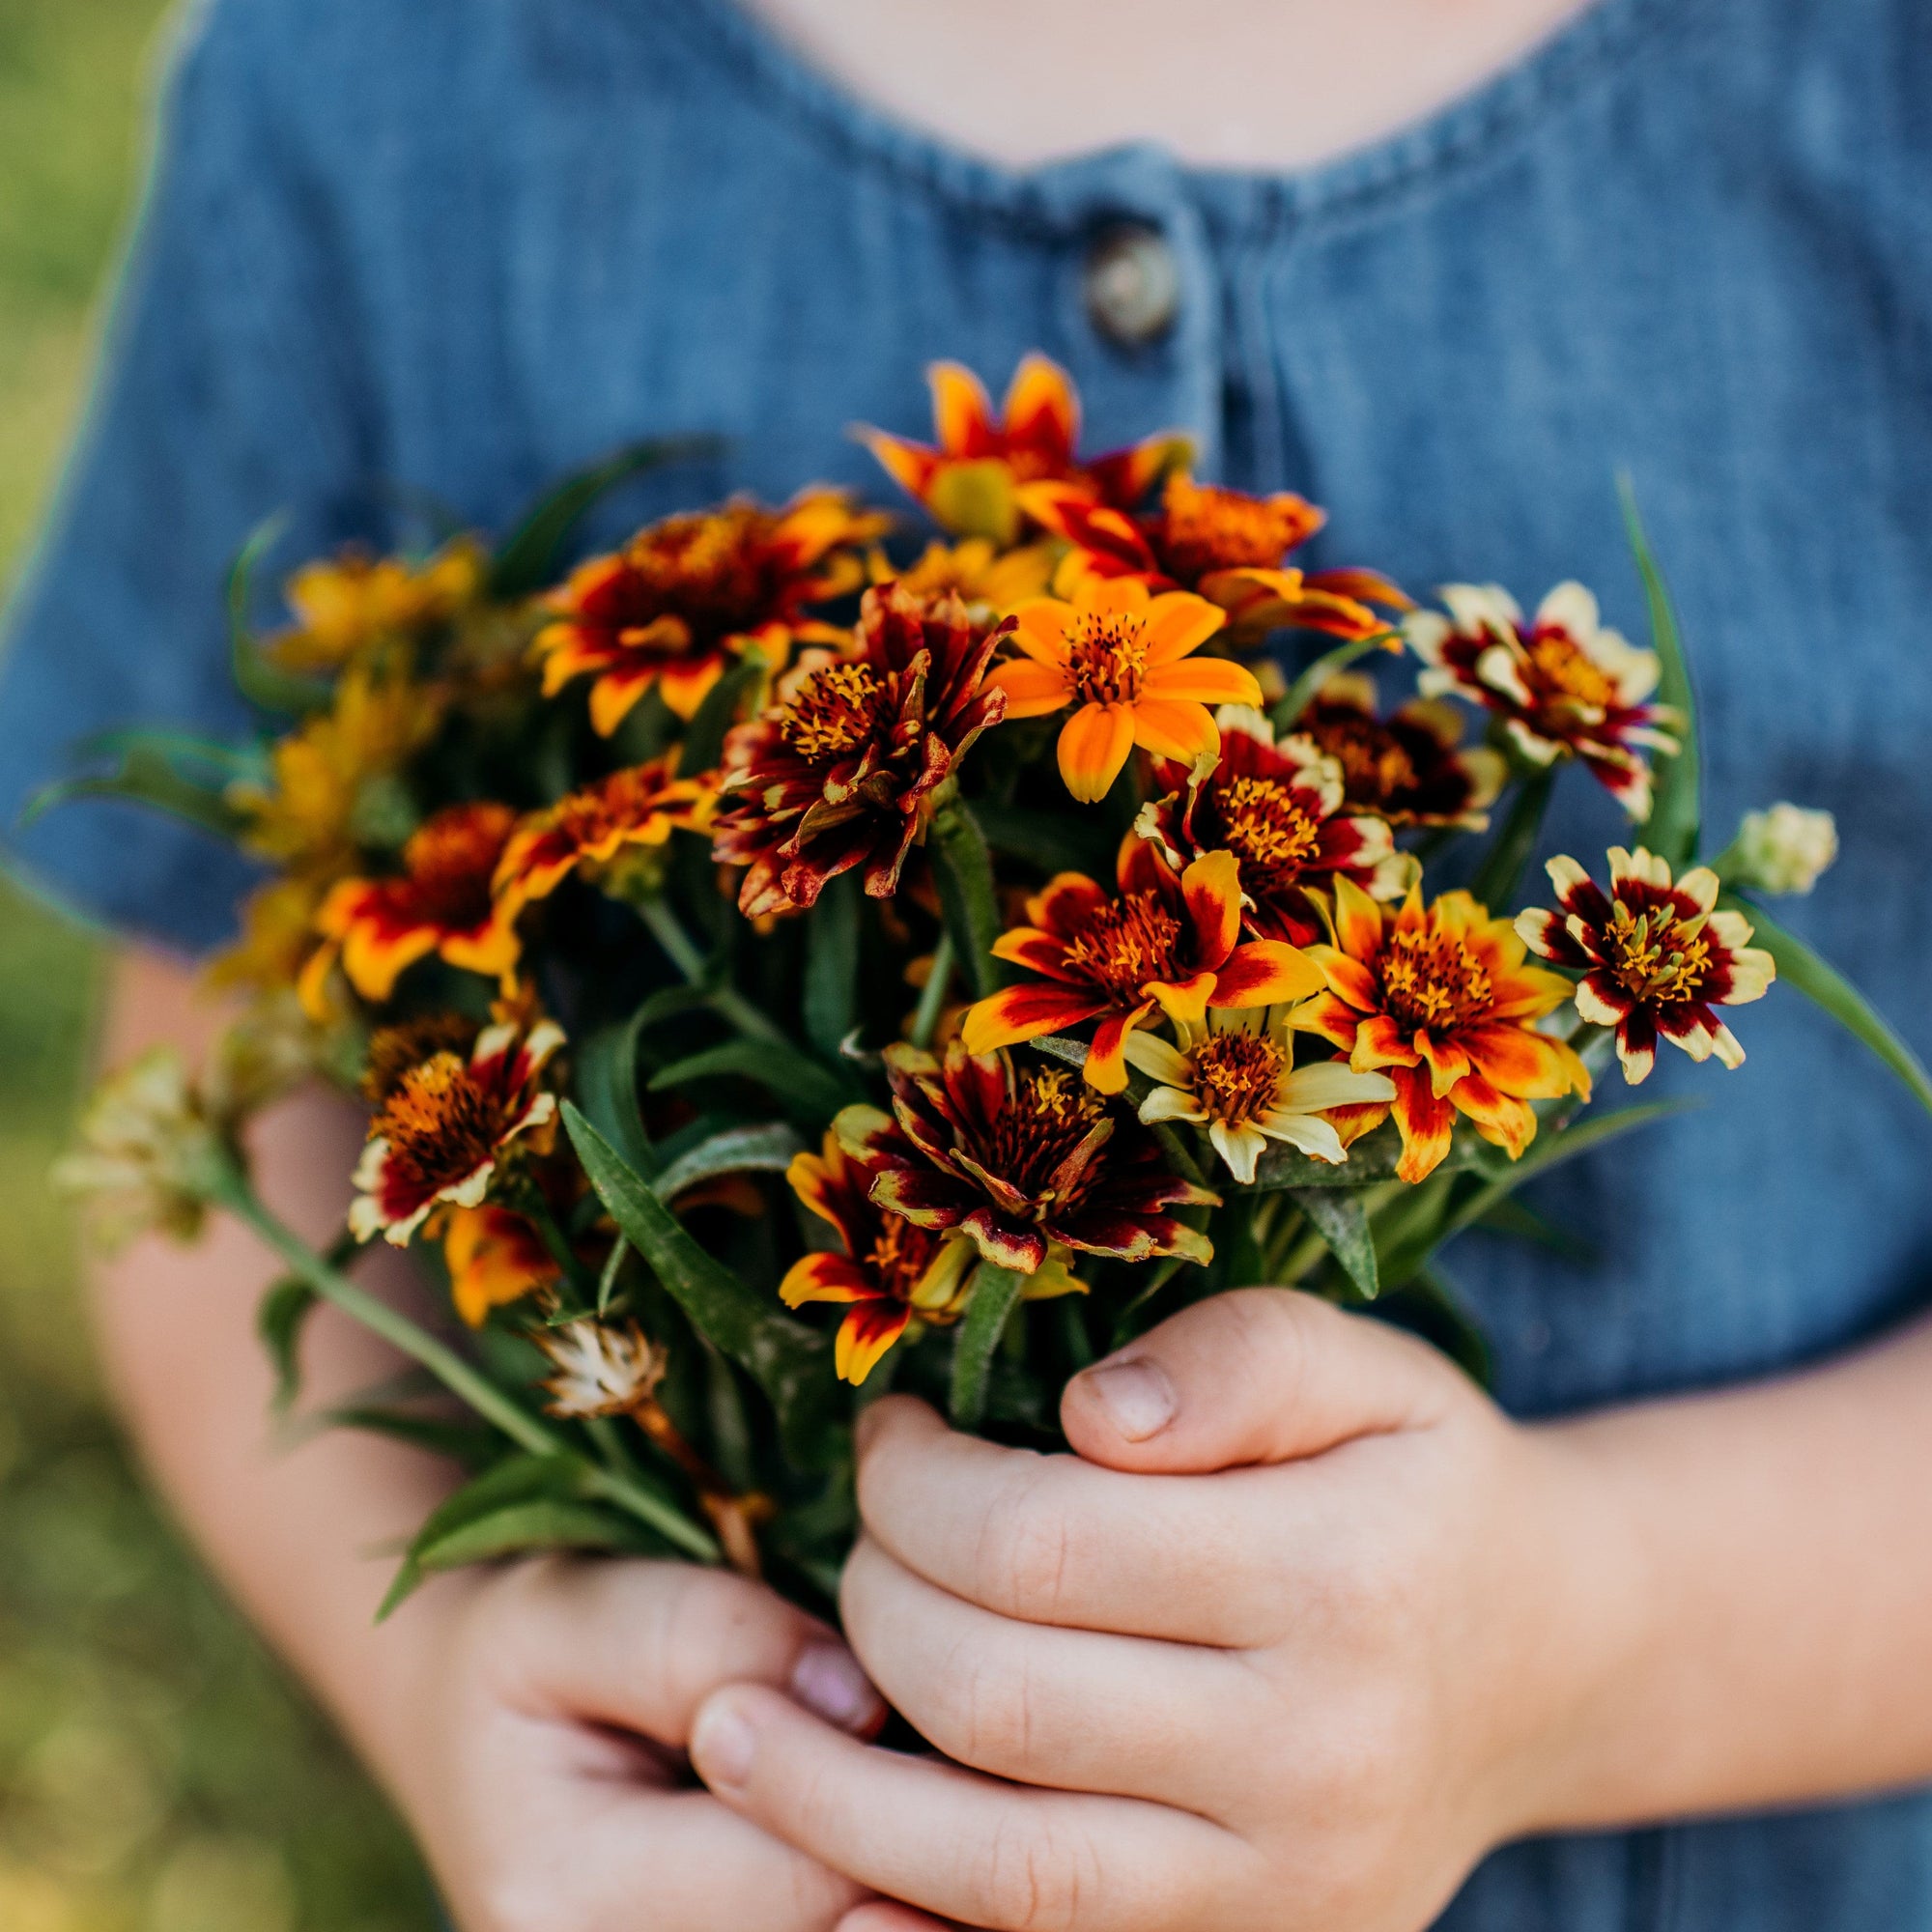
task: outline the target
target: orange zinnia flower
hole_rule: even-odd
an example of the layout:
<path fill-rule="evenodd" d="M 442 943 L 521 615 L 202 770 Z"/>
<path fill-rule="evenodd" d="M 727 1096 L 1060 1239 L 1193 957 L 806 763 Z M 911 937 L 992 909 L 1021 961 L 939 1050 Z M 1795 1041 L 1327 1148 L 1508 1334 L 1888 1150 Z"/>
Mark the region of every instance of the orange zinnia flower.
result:
<path fill-rule="evenodd" d="M 562 1271 L 527 1218 L 511 1210 L 489 1205 L 449 1209 L 442 1230 L 443 1254 L 455 1308 L 468 1326 L 480 1328 L 494 1307 L 508 1305 L 557 1282 Z"/>
<path fill-rule="evenodd" d="M 1385 1070 L 1397 1088 L 1394 1102 L 1354 1111 L 1347 1138 L 1357 1138 L 1393 1111 L 1405 1149 L 1396 1175 L 1409 1183 L 1424 1179 L 1448 1154 L 1456 1114 L 1467 1116 L 1482 1136 L 1517 1159 L 1534 1138 L 1538 1122 L 1529 1101 L 1590 1092 L 1590 1074 L 1570 1045 L 1535 1031 L 1534 1022 L 1570 1000 L 1572 987 L 1561 976 L 1524 964 L 1527 949 L 1509 919 L 1492 919 L 1465 891 L 1447 892 L 1425 909 L 1418 889 L 1391 915 L 1343 876 L 1335 885 L 1336 946 L 1311 948 L 1329 987 L 1295 1021 L 1345 1050 L 1357 1071 Z"/>
<path fill-rule="evenodd" d="M 702 830 L 708 825 L 717 795 L 705 781 L 676 777 L 676 752 L 647 763 L 614 772 L 522 820 L 503 851 L 494 876 L 494 891 L 506 917 L 513 919 L 530 902 L 547 896 L 574 870 L 605 867 L 626 849 L 663 847 L 674 829 Z"/>
<path fill-rule="evenodd" d="M 270 640 L 268 651 L 279 665 L 298 671 L 334 671 L 379 639 L 412 635 L 450 621 L 479 595 L 485 575 L 488 556 L 475 539 L 462 536 L 418 566 L 397 557 L 375 558 L 350 548 L 331 559 L 305 564 L 289 579 L 284 595 L 298 624 Z"/>
<path fill-rule="evenodd" d="M 514 966 L 520 950 L 511 918 L 492 897 L 492 880 L 518 819 L 512 808 L 492 802 L 449 806 L 429 818 L 405 843 L 401 877 L 344 879 L 332 889 L 316 917 L 317 928 L 329 943 L 305 969 L 304 982 L 319 981 L 337 950 L 350 982 L 362 997 L 373 1002 L 387 1000 L 402 970 L 433 952 L 458 968 L 501 978 Z"/>
<path fill-rule="evenodd" d="M 1187 459 L 1191 445 L 1185 437 L 1170 432 L 1083 463 L 1077 455 L 1080 415 L 1079 399 L 1065 371 L 1037 352 L 1021 359 L 1008 390 L 1001 420 L 995 421 L 988 394 L 977 375 L 956 362 L 936 362 L 927 370 L 934 407 L 936 448 L 867 428 L 856 432 L 890 474 L 942 525 L 955 532 L 985 537 L 1005 547 L 1016 540 L 1021 523 L 1020 487 L 1045 479 L 1063 483 L 1083 498 L 1130 508 L 1144 497 L 1165 469 Z"/>
<path fill-rule="evenodd" d="M 888 519 L 859 512 L 843 492 L 813 488 L 777 513 L 741 498 L 711 512 L 672 516 L 640 531 L 622 551 L 587 560 L 549 599 L 557 618 L 538 633 L 531 649 L 543 666 L 543 693 L 550 697 L 578 676 L 592 675 L 590 720 L 600 735 L 610 736 L 653 683 L 676 716 L 691 719 L 734 654 L 756 647 L 777 665 L 801 637 L 837 642 L 839 633 L 802 618 L 806 607 L 858 587 L 865 566 L 852 548 L 883 533 Z"/>
<path fill-rule="evenodd" d="M 1020 492 L 1021 506 L 1040 525 L 1075 546 L 1060 567 L 1056 587 L 1068 594 L 1090 579 L 1136 577 L 1154 590 L 1191 589 L 1228 611 L 1231 634 L 1250 642 L 1271 630 L 1296 626 L 1353 639 L 1387 634 L 1391 650 L 1401 650 L 1401 638 L 1372 605 L 1406 611 L 1412 603 L 1398 587 L 1377 572 L 1351 568 L 1305 573 L 1284 559 L 1323 526 L 1325 513 L 1297 496 L 1285 493 L 1264 497 L 1195 482 L 1182 470 L 1167 476 L 1158 509 L 1136 515 L 1052 481 L 1030 485 Z"/>
<path fill-rule="evenodd" d="M 1104 798 L 1135 746 L 1185 764 L 1219 749 L 1220 735 L 1208 706 L 1228 702 L 1260 706 L 1263 695 L 1253 673 L 1226 660 L 1189 656 L 1227 621 L 1220 608 L 1181 591 L 1154 595 L 1136 579 L 1084 582 L 1070 602 L 1053 598 L 1028 599 L 1007 621 L 1007 630 L 1025 655 L 994 668 L 987 684 L 1006 693 L 1009 720 L 1047 715 L 1071 704 L 1079 706 L 1061 731 L 1058 755 L 1061 773 L 1073 797 L 1089 803 Z"/>
<path fill-rule="evenodd" d="M 1180 1026 L 1201 1026 L 1208 1009 L 1247 1009 L 1298 1000 L 1320 991 L 1325 980 L 1312 955 L 1279 940 L 1240 941 L 1242 896 L 1237 861 L 1226 850 L 1206 854 L 1178 874 L 1151 843 L 1129 834 L 1120 852 L 1118 895 L 1111 897 L 1084 874 L 1062 873 L 1026 905 L 1032 924 L 1005 933 L 993 948 L 995 954 L 1041 976 L 1043 980 L 1004 989 L 976 1004 L 965 1016 L 962 1037 L 969 1053 L 980 1054 L 1095 1019 L 1099 1022 L 1084 1069 L 1087 1081 L 1101 1093 L 1118 1094 L 1125 1085 L 1125 1043 L 1132 1031 L 1159 1014 Z"/>

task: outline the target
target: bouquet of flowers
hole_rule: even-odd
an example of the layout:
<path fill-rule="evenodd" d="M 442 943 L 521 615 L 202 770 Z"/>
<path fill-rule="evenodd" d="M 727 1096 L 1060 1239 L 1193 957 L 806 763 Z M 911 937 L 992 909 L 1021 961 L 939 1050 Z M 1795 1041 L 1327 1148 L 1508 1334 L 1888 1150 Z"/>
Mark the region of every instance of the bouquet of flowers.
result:
<path fill-rule="evenodd" d="M 231 583 L 235 672 L 263 727 L 241 746 L 135 730 L 87 748 L 99 763 L 48 796 L 115 795 L 179 813 L 267 863 L 216 980 L 245 996 L 240 1018 L 199 1073 L 157 1052 L 104 1084 L 62 1177 L 140 1225 L 191 1236 L 211 1208 L 241 1216 L 286 1263 L 260 1318 L 291 1401 L 300 1322 L 324 1299 L 381 1332 L 416 1370 L 331 1419 L 433 1444 L 468 1472 L 408 1549 L 390 1602 L 431 1571 L 543 1548 L 657 1553 L 756 1572 L 823 1611 L 855 1531 L 850 1434 L 857 1408 L 890 1384 L 932 1399 L 961 1427 L 1051 1448 L 1064 1381 L 1184 1301 L 1248 1284 L 1294 1284 L 1406 1322 L 1482 1374 L 1482 1345 L 1435 1270 L 1441 1244 L 1473 1225 L 1563 1241 L 1513 1195 L 1531 1177 L 1665 1110 L 1582 1111 L 1614 1059 L 1633 1086 L 1663 1041 L 1732 1067 L 1745 1056 L 1724 1016 L 1781 980 L 1818 1001 L 1932 1103 L 1925 1072 L 1847 983 L 1745 895 L 1806 890 L 1835 851 L 1830 816 L 1777 804 L 1703 864 L 1692 693 L 1668 599 L 1625 496 L 1653 634 L 1643 649 L 1604 626 L 1588 590 L 1562 583 L 1528 616 L 1501 587 L 1457 583 L 1423 610 L 1377 571 L 1296 567 L 1321 510 L 1198 482 L 1182 437 L 1087 457 L 1067 378 L 1038 355 L 1023 361 L 999 412 L 965 369 L 935 368 L 936 440 L 863 438 L 941 533 L 908 547 L 895 520 L 832 488 L 671 516 L 565 571 L 570 533 L 604 490 L 691 446 L 641 445 L 561 486 L 498 547 L 463 535 L 418 556 L 334 555 L 292 576 L 288 629 L 250 632 L 250 582 L 272 531 L 244 551 Z M 254 1109 L 316 1075 L 361 1095 L 370 1122 L 345 1229 L 319 1254 L 278 1223 L 250 1184 L 242 1129 Z M 1556 776 L 1572 765 L 1607 788 L 1634 823 L 1631 844 L 1588 865 L 1564 856 L 1515 912 Z M 356 1250 L 380 1239 L 419 1256 L 448 1314 L 421 1322 L 351 1278 Z M 1385 714 L 1361 662 L 1420 666 L 1414 695 Z"/>

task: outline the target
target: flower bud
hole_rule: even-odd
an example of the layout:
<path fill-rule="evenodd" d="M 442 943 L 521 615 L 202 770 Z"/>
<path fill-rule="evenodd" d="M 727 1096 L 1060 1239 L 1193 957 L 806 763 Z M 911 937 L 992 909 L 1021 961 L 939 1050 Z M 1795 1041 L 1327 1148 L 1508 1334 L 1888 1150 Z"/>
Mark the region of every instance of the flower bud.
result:
<path fill-rule="evenodd" d="M 1734 842 L 1727 870 L 1731 883 L 1774 895 L 1807 894 L 1838 854 L 1838 839 L 1833 813 L 1779 801 L 1767 810 L 1747 812 Z"/>

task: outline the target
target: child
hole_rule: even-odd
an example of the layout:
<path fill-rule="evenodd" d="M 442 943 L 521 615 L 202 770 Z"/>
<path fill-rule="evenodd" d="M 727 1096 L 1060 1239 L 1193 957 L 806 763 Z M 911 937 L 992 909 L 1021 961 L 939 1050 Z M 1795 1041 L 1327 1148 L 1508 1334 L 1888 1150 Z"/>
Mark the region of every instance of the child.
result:
<path fill-rule="evenodd" d="M 720 0 L 217 0 L 195 15 L 98 408 L 55 528 L 23 597 L 0 711 L 0 790 L 20 798 L 89 730 L 148 717 L 234 731 L 217 600 L 227 557 L 263 515 L 296 511 L 295 550 L 384 531 L 401 485 L 493 528 L 540 482 L 635 435 L 723 431 L 729 452 L 635 492 L 633 517 L 723 491 L 869 479 L 849 420 L 914 427 L 923 364 L 945 354 L 998 377 L 1036 345 L 1070 367 L 1096 448 L 1168 422 L 1195 436 L 1205 474 L 1326 501 L 1347 555 L 1389 558 L 1412 585 L 1492 574 L 1528 598 L 1574 573 L 1636 621 L 1608 475 L 1628 464 L 1678 589 L 1703 680 L 1712 823 L 1784 793 L 1838 813 L 1847 851 L 1805 921 L 1921 1044 L 1932 668 L 1906 647 L 1932 584 L 1918 522 L 1928 480 L 1927 43 L 1909 0 L 1358 0 L 1111 1 L 763 0 L 764 22 Z M 375 1631 L 381 1571 L 357 1553 L 416 1518 L 442 1472 L 395 1449 L 332 1439 L 269 1463 L 249 1311 L 270 1264 L 234 1232 L 186 1256 L 144 1248 L 104 1277 L 102 1340 L 158 1475 L 234 1588 L 335 1712 L 414 1824 L 466 1932 L 627 1925 L 896 1932 L 915 1925 L 1317 1927 L 1335 1932 L 1513 1932 L 1932 1925 L 1932 1802 L 1922 1797 L 1655 1829 L 1666 1817 L 1823 1804 L 1932 1776 L 1932 1512 L 1922 1499 L 1928 1336 L 1909 1330 L 1932 1236 L 1920 1124 L 1877 1070 L 1792 1004 L 1771 1006 L 1713 1106 L 1563 1183 L 1562 1217 L 1599 1238 L 1592 1264 L 1466 1242 L 1455 1272 L 1496 1346 L 1498 1407 L 1399 1337 L 1289 1295 L 1249 1294 L 1189 1312 L 1075 1387 L 1065 1416 L 1079 1458 L 1043 1462 L 951 1437 L 914 1405 L 882 1406 L 865 1447 L 867 1538 L 846 1581 L 850 1637 L 882 1690 L 966 1770 L 856 1745 L 878 1707 L 850 1652 L 750 1586 L 647 1565 L 544 1565 L 447 1579 Z M 43 878 L 142 938 L 192 951 L 222 933 L 239 882 L 191 838 L 103 807 L 58 813 L 20 841 Z M 264 1174 L 311 1234 L 337 1220 L 355 1124 L 306 1099 L 267 1128 Z M 142 954 L 123 969 L 113 1049 L 195 1025 L 181 969 Z M 318 1394 L 382 1373 L 361 1344 L 325 1326 L 313 1337 Z M 1575 793 L 1563 846 L 1610 843 L 1615 813 Z M 672 1775 L 688 1742 L 709 1793 Z"/>

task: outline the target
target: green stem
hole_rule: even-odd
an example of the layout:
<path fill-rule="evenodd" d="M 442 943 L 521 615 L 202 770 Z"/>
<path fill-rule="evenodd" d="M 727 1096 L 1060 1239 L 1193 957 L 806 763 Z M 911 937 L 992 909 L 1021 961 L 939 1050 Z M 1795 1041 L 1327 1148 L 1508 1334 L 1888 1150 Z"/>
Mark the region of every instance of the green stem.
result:
<path fill-rule="evenodd" d="M 1327 679 L 1372 650 L 1383 647 L 1396 634 L 1393 629 L 1384 629 L 1366 638 L 1348 640 L 1319 657 L 1299 674 L 1284 698 L 1274 708 L 1270 720 L 1276 732 L 1292 729 Z"/>
<path fill-rule="evenodd" d="M 708 965 L 698 948 L 664 896 L 640 896 L 633 901 L 639 915 L 688 983 L 702 987 L 705 983 Z M 789 1044 L 782 1030 L 728 984 L 707 989 L 709 1005 L 747 1037 Z"/>
<path fill-rule="evenodd" d="M 930 972 L 921 993 L 911 1028 L 910 1044 L 923 1049 L 929 1046 L 937 1027 L 945 996 L 954 968 L 954 952 L 951 932 L 942 932 L 932 956 Z"/>
<path fill-rule="evenodd" d="M 329 1265 L 265 1208 L 243 1176 L 232 1167 L 210 1187 L 211 1199 L 242 1222 L 321 1296 L 431 1373 L 478 1414 L 529 1453 L 544 1456 L 571 1456 L 568 1443 L 494 1385 L 459 1354 L 404 1315 Z M 592 1467 L 588 1473 L 592 1489 L 605 1499 L 624 1509 L 696 1560 L 716 1563 L 721 1554 L 714 1540 L 663 1501 L 615 1473 Z"/>
<path fill-rule="evenodd" d="M 630 1250 L 628 1238 L 620 1233 L 615 1239 L 599 1279 L 596 1301 L 596 1313 L 601 1317 L 607 1313 L 615 1293 L 616 1285 L 624 1261 Z"/>
<path fill-rule="evenodd" d="M 959 1328 L 953 1363 L 950 1408 L 953 1428 L 963 1431 L 976 1431 L 984 1419 L 991 1365 L 1003 1332 L 1020 1299 L 1026 1276 L 982 1261 L 976 1270 L 966 1315 Z"/>
<path fill-rule="evenodd" d="M 1538 840 L 1554 787 L 1554 767 L 1533 771 L 1520 781 L 1515 797 L 1494 840 L 1468 887 L 1475 899 L 1494 916 L 1504 914 L 1517 894 L 1522 874 Z"/>
<path fill-rule="evenodd" d="M 1001 983 L 1001 969 L 991 951 L 1002 929 L 990 850 L 978 823 L 962 801 L 955 797 L 935 810 L 928 833 L 928 849 L 946 921 L 968 989 L 976 1000 L 996 991 Z"/>

